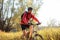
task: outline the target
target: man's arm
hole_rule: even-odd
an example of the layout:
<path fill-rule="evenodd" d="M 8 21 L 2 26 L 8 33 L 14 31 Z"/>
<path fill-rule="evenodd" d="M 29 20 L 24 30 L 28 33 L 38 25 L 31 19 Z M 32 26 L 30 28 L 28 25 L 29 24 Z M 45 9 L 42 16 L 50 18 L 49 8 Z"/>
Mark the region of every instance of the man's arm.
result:
<path fill-rule="evenodd" d="M 32 18 L 40 24 L 41 24 L 37 18 L 32 14 Z"/>

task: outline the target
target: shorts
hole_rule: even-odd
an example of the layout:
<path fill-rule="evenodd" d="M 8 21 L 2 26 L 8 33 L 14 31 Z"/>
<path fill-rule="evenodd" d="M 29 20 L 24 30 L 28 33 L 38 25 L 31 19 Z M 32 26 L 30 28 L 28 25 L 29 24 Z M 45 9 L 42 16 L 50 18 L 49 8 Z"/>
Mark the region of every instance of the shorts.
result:
<path fill-rule="evenodd" d="M 30 25 L 26 25 L 22 24 L 21 25 L 22 30 L 24 30 L 30 27 Z"/>

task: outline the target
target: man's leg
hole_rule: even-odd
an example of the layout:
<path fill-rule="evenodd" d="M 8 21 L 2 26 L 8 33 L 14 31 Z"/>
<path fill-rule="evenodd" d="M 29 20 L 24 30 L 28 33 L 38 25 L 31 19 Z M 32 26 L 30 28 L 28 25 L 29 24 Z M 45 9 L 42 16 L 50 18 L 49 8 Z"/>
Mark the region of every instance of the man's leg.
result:
<path fill-rule="evenodd" d="M 32 24 L 29 28 L 30 33 L 29 36 L 30 37 L 32 37 L 33 30 L 33 26 Z"/>
<path fill-rule="evenodd" d="M 26 37 L 27 33 L 27 31 L 25 30 L 23 30 L 23 36 Z"/>
<path fill-rule="evenodd" d="M 27 34 L 26 27 L 26 25 L 21 25 L 21 27 L 23 32 L 23 36 L 24 38 Z"/>

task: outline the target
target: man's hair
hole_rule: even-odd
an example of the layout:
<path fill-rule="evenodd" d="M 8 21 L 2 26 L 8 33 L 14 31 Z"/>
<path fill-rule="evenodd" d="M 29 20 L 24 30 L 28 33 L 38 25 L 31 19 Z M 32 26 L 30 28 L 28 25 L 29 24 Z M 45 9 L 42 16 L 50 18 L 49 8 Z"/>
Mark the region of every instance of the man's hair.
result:
<path fill-rule="evenodd" d="M 33 9 L 32 7 L 28 7 L 28 11 L 30 10 L 34 10 Z"/>

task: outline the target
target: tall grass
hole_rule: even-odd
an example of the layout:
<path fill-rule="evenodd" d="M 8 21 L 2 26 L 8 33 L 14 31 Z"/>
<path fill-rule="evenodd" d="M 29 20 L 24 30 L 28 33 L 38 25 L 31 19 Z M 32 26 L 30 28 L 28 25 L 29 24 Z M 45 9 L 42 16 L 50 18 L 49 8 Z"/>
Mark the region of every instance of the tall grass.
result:
<path fill-rule="evenodd" d="M 60 40 L 60 28 L 46 28 L 43 30 L 37 32 L 42 35 L 44 39 L 45 40 Z"/>
<path fill-rule="evenodd" d="M 40 30 L 39 29 L 38 34 L 42 35 L 44 39 L 45 40 L 60 40 L 60 28 L 46 28 L 42 30 Z M 22 31 L 18 32 L 10 32 L 8 33 L 4 32 L 0 32 L 0 40 L 22 40 L 20 38 L 22 34 Z"/>

